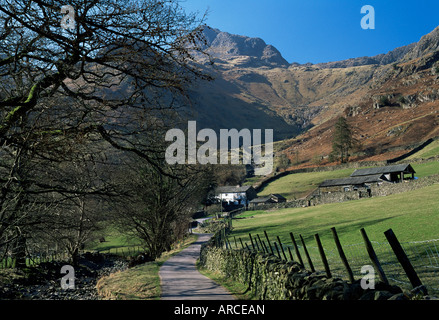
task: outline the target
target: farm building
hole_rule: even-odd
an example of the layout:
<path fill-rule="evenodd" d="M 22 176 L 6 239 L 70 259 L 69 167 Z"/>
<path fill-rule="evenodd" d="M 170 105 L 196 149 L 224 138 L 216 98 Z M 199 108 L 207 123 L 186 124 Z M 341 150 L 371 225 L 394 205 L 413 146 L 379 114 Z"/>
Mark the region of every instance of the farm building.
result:
<path fill-rule="evenodd" d="M 383 174 L 376 174 L 378 175 L 364 176 L 354 177 L 350 177 L 338 179 L 333 179 L 324 181 L 319 187 L 320 191 L 326 192 L 349 191 L 354 191 L 363 189 L 366 190 L 370 189 L 371 186 L 374 185 L 378 186 L 386 182 L 383 178 Z"/>
<path fill-rule="evenodd" d="M 256 193 L 255 189 L 251 186 L 222 186 L 216 188 L 215 192 L 216 196 L 220 201 L 225 202 L 229 204 L 244 205 L 248 205 L 250 201 L 256 198 Z"/>
<path fill-rule="evenodd" d="M 286 198 L 279 194 L 271 194 L 268 196 L 255 198 L 248 203 L 254 207 L 260 205 L 266 204 L 277 203 L 282 203 L 287 201 Z"/>
<path fill-rule="evenodd" d="M 416 173 L 410 164 L 400 164 L 398 165 L 393 165 L 381 167 L 368 168 L 364 169 L 359 169 L 352 173 L 350 177 L 355 177 L 376 175 L 380 174 L 383 175 L 385 180 L 389 182 L 400 182 L 407 178 L 406 175 L 410 175 L 409 179 L 414 179 L 414 174 Z"/>
<path fill-rule="evenodd" d="M 356 170 L 350 177 L 338 179 L 326 180 L 319 187 L 319 191 L 324 192 L 350 191 L 363 190 L 370 192 L 371 187 L 379 186 L 385 183 L 394 183 L 401 182 L 408 179 L 414 179 L 414 174 L 416 173 L 410 164 L 403 164 L 399 165 L 395 165 L 380 167 L 376 167 Z M 410 178 L 406 176 L 410 174 Z"/>
<path fill-rule="evenodd" d="M 278 203 L 286 202 L 287 200 L 286 198 L 279 194 L 270 194 L 270 196 L 273 202 Z"/>

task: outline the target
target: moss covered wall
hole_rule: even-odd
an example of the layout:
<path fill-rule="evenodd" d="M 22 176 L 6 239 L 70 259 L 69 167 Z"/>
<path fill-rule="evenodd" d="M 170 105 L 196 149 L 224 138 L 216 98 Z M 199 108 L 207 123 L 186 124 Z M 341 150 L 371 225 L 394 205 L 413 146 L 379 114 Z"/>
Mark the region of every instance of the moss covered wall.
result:
<path fill-rule="evenodd" d="M 339 278 L 327 278 L 325 273 L 320 272 L 312 273 L 296 262 L 286 262 L 275 256 L 244 250 L 229 250 L 215 247 L 211 242 L 201 247 L 200 258 L 200 265 L 208 270 L 217 272 L 229 278 L 249 285 L 249 289 L 253 292 L 256 298 L 262 300 L 408 300 L 420 297 L 420 288 L 409 291 L 396 286 L 387 285 L 377 281 L 374 289 L 363 289 L 361 285 L 361 279 L 356 280 L 353 284 Z"/>

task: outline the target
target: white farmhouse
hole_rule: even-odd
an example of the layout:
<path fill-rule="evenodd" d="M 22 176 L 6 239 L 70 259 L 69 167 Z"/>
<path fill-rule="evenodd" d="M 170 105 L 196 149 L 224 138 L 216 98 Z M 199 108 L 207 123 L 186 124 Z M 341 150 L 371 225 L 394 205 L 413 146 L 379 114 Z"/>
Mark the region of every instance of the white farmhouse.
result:
<path fill-rule="evenodd" d="M 216 189 L 216 198 L 223 202 L 227 202 L 228 204 L 243 205 L 247 206 L 251 200 L 256 197 L 256 193 L 255 189 L 251 186 L 221 186 Z"/>

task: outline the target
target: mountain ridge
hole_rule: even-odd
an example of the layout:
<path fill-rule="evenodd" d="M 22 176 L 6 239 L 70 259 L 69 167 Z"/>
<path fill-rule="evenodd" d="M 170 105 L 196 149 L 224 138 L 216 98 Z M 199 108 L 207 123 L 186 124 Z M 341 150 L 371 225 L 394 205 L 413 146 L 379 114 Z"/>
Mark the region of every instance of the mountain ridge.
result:
<path fill-rule="evenodd" d="M 410 44 L 398 47 L 386 53 L 382 53 L 374 56 L 367 56 L 357 57 L 335 61 L 302 64 L 295 62 L 290 63 L 284 58 L 281 53 L 275 46 L 268 44 L 262 39 L 258 37 L 250 37 L 229 33 L 212 27 L 206 26 L 203 31 L 206 42 L 205 47 L 213 57 L 225 60 L 229 59 L 235 56 L 251 56 L 264 62 L 269 66 L 276 67 L 303 66 L 309 66 L 313 65 L 322 68 L 341 68 L 375 64 L 376 65 L 388 65 L 402 59 L 410 51 L 420 43 L 416 42 Z M 428 43 L 430 38 L 435 38 L 430 35 L 436 33 L 436 29 L 419 40 Z"/>
<path fill-rule="evenodd" d="M 201 127 L 228 128 L 274 128 L 276 139 L 286 145 L 283 150 L 292 160 L 298 152 L 303 156 L 302 165 L 311 164 L 317 156 L 325 162 L 331 150 L 331 130 L 334 120 L 343 114 L 356 128 L 356 134 L 363 147 L 356 151 L 357 159 L 369 159 L 407 148 L 439 134 L 435 129 L 435 113 L 438 109 L 439 89 L 439 26 L 416 42 L 373 57 L 362 57 L 325 63 L 311 64 L 288 63 L 278 50 L 261 39 L 235 35 L 210 28 L 206 32 L 206 49 L 215 62 L 213 69 L 201 61 L 202 66 L 216 79 L 208 84 L 202 84 L 191 89 L 191 95 L 194 99 Z"/>
<path fill-rule="evenodd" d="M 212 55 L 212 57 L 221 59 L 222 60 L 227 60 L 237 56 L 248 56 L 253 58 L 251 62 L 246 65 L 258 66 L 267 65 L 275 67 L 288 67 L 289 63 L 284 59 L 279 51 L 274 46 L 265 44 L 265 41 L 260 38 L 255 38 L 232 34 L 214 28 L 206 27 L 203 32 L 206 42 L 207 52 Z"/>

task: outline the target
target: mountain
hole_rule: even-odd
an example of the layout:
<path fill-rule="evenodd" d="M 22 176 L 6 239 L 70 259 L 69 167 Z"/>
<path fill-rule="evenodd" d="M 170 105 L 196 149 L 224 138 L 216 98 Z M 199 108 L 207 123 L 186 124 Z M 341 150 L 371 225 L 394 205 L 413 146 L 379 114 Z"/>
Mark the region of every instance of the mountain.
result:
<path fill-rule="evenodd" d="M 215 62 L 213 67 L 200 57 L 199 64 L 216 79 L 208 83 L 200 83 L 189 90 L 194 102 L 194 108 L 200 127 L 208 127 L 217 130 L 221 128 L 273 128 L 276 140 L 286 140 L 279 144 L 287 155 L 296 161 L 299 155 L 301 165 L 309 165 L 317 161 L 324 164 L 331 149 L 332 129 L 335 119 L 343 114 L 355 129 L 357 138 L 362 146 L 354 155 L 358 160 L 388 158 L 400 154 L 430 138 L 439 136 L 439 132 L 436 128 L 439 92 L 439 26 L 419 41 L 373 57 L 362 57 L 339 61 L 316 64 L 289 64 L 277 49 L 260 39 L 231 34 L 210 28 L 205 28 L 206 50 Z"/>
<path fill-rule="evenodd" d="M 405 58 L 406 61 L 422 57 L 438 50 L 439 50 L 439 26 L 428 34 L 422 37 L 418 43 L 414 44 L 414 48 L 412 48 Z"/>
<path fill-rule="evenodd" d="M 219 29 L 205 28 L 204 33 L 207 43 L 208 52 L 218 61 L 229 61 L 238 58 L 241 66 L 254 67 L 268 66 L 275 67 L 288 67 L 289 63 L 285 60 L 277 49 L 271 45 L 267 45 L 261 38 L 253 38 L 232 34 L 218 30 Z"/>
<path fill-rule="evenodd" d="M 272 46 L 266 44 L 262 39 L 230 34 L 217 29 L 205 28 L 204 33 L 206 42 L 204 48 L 214 62 L 214 67 L 210 66 L 210 61 L 203 56 L 198 56 L 198 62 L 204 65 L 205 71 L 214 77 L 214 81 L 197 83 L 189 92 L 193 102 L 193 111 L 200 128 L 210 128 L 215 130 L 235 128 L 239 130 L 243 128 L 254 129 L 271 129 L 275 128 L 274 137 L 278 140 L 295 136 L 302 131 L 301 126 L 294 122 L 289 122 L 275 110 L 271 106 L 271 101 L 278 95 L 270 89 L 271 85 L 265 74 L 258 71 L 280 68 L 288 69 L 289 64 L 282 56 L 278 50 Z"/>
<path fill-rule="evenodd" d="M 315 65 L 321 68 L 343 68 L 359 66 L 368 65 L 386 65 L 394 63 L 401 59 L 417 45 L 414 43 L 408 45 L 397 48 L 385 54 L 381 54 L 371 57 L 364 56 L 366 57 L 353 58 L 345 60 L 325 63 L 320 63 Z"/>

